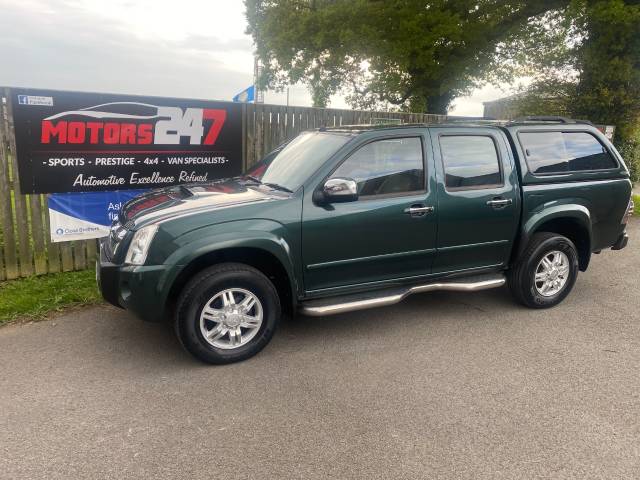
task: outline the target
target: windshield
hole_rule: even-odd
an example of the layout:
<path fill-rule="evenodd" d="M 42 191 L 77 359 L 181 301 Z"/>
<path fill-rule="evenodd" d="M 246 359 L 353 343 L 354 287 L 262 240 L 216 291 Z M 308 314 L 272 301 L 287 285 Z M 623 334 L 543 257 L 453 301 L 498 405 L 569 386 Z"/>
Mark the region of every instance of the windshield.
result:
<path fill-rule="evenodd" d="M 351 139 L 350 135 L 314 131 L 302 133 L 294 139 L 265 156 L 260 162 L 247 171 L 245 175 L 253 177 L 266 184 L 279 185 L 293 191 L 299 188 L 306 179 L 311 175 L 333 154 L 343 145 Z"/>

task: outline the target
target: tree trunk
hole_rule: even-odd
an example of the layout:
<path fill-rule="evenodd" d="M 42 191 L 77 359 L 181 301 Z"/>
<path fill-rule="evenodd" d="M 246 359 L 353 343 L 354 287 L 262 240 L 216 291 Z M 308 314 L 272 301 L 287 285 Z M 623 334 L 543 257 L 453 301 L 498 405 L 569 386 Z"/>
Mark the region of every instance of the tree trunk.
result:
<path fill-rule="evenodd" d="M 426 100 L 426 113 L 431 114 L 447 115 L 448 111 L 452 98 L 451 93 L 447 92 L 447 93 L 438 95 L 428 96 Z"/>

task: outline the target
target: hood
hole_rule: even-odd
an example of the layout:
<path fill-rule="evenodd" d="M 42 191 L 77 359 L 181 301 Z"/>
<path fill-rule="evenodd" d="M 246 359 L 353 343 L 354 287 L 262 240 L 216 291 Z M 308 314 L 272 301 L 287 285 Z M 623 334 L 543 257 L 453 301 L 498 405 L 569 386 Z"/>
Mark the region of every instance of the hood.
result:
<path fill-rule="evenodd" d="M 119 222 L 130 227 L 148 222 L 164 220 L 187 213 L 193 213 L 231 206 L 275 200 L 283 197 L 281 192 L 273 193 L 269 191 L 250 187 L 240 182 L 233 180 L 183 185 L 151 191 L 147 193 L 136 197 L 125 204 L 119 215 Z"/>

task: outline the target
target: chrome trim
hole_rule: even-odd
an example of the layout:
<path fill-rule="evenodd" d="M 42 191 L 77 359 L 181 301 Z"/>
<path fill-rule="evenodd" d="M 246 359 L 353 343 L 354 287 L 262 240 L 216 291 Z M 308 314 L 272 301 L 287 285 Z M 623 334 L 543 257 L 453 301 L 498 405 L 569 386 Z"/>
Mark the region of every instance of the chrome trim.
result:
<path fill-rule="evenodd" d="M 314 306 L 313 303 L 308 305 L 302 304 L 300 311 L 302 314 L 310 316 L 323 316 L 349 312 L 359 310 L 391 305 L 398 303 L 403 300 L 408 296 L 415 293 L 422 293 L 432 291 L 456 291 L 469 292 L 501 287 L 506 283 L 506 279 L 502 274 L 494 278 L 472 282 L 441 282 L 415 286 L 408 288 L 404 291 L 390 295 L 366 299 L 349 301 L 341 303 Z"/>
<path fill-rule="evenodd" d="M 500 206 L 505 206 L 509 205 L 513 203 L 513 199 L 493 199 L 495 200 L 490 200 L 485 203 L 489 206 L 495 207 Z"/>
<path fill-rule="evenodd" d="M 505 240 L 500 240 L 470 244 L 455 245 L 451 246 L 438 247 L 437 250 L 438 252 L 443 251 L 447 251 L 467 248 L 486 247 L 494 245 L 499 245 L 509 243 L 510 240 L 504 239 Z"/>
<path fill-rule="evenodd" d="M 466 268 L 427 274 L 407 276 L 354 284 L 336 286 L 310 290 L 306 290 L 305 293 L 311 296 L 316 300 L 320 294 L 324 298 L 332 292 L 343 292 L 347 291 L 351 293 L 340 293 L 333 295 L 336 297 L 349 295 L 354 293 L 354 289 L 363 289 L 365 291 L 370 288 L 390 288 L 397 287 L 399 282 L 414 282 L 425 281 L 434 278 L 449 278 L 453 275 L 466 274 L 464 278 L 475 278 L 482 275 L 493 274 L 495 269 L 504 268 L 504 263 L 499 263 L 477 267 Z"/>
<path fill-rule="evenodd" d="M 362 257 L 357 257 L 349 259 L 344 259 L 307 265 L 306 268 L 309 270 L 328 267 L 364 262 L 372 260 L 379 260 L 390 259 L 422 254 L 435 253 L 436 249 L 433 248 L 429 249 L 417 250 L 393 253 Z"/>
<path fill-rule="evenodd" d="M 109 250 L 111 254 L 111 256 L 115 256 L 117 252 L 119 247 L 126 236 L 128 232 L 127 228 L 121 224 L 118 220 L 117 220 L 112 223 L 109 234 L 107 238 Z"/>
<path fill-rule="evenodd" d="M 327 180 L 323 187 L 323 191 L 326 198 L 330 200 L 344 198 L 357 198 L 358 194 L 356 181 L 350 178 L 337 177 L 335 178 L 331 178 Z"/>
<path fill-rule="evenodd" d="M 428 206 L 416 207 L 412 206 L 405 209 L 404 209 L 403 213 L 409 214 L 411 215 L 423 213 L 430 213 L 434 212 L 435 208 L 432 206 Z"/>

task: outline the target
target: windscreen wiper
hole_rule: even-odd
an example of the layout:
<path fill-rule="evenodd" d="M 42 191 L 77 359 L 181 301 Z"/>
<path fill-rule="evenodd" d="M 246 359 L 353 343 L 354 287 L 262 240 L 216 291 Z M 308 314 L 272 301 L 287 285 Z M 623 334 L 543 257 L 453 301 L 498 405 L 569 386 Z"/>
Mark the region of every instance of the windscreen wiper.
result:
<path fill-rule="evenodd" d="M 267 183 L 263 182 L 257 178 L 250 175 L 244 175 L 239 178 L 250 180 L 260 185 L 264 185 L 273 189 L 283 191 L 289 193 L 293 193 L 293 191 L 288 188 L 278 184 L 274 183 Z"/>
<path fill-rule="evenodd" d="M 253 176 L 249 175 L 245 175 L 241 178 L 245 178 L 255 182 L 259 184 L 262 184 L 261 180 Z"/>
<path fill-rule="evenodd" d="M 194 193 L 187 187 L 183 185 L 179 185 L 179 189 L 185 196 L 189 197 L 194 196 Z"/>
<path fill-rule="evenodd" d="M 292 193 L 294 192 L 290 189 L 281 185 L 273 183 L 263 183 L 264 185 L 269 187 L 273 189 L 283 191 L 288 193 Z"/>

